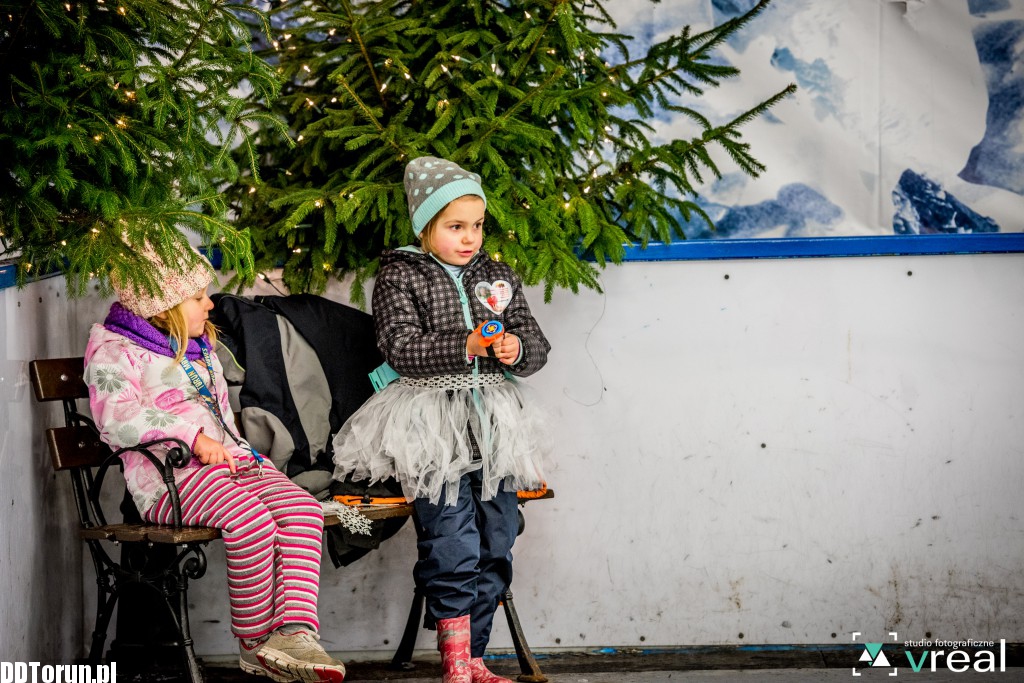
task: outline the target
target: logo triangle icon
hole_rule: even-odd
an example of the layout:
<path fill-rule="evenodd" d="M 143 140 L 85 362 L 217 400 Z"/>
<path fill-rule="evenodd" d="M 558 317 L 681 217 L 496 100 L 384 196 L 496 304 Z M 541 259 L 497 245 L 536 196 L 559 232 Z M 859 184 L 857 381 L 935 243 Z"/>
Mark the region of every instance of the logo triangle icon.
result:
<path fill-rule="evenodd" d="M 866 643 L 865 646 L 872 659 L 877 658 L 882 648 L 882 643 Z"/>
<path fill-rule="evenodd" d="M 890 664 L 883 652 L 880 652 L 877 658 L 873 663 L 872 666 L 885 667 L 889 667 Z"/>

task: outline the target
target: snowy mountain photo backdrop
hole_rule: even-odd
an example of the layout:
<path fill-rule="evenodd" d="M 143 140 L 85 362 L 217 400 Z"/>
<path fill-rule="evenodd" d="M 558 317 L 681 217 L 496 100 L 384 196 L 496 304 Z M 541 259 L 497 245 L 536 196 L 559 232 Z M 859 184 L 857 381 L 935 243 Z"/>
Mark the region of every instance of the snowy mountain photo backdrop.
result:
<path fill-rule="evenodd" d="M 765 238 L 1023 232 L 1024 224 L 1024 0 L 848 0 L 842 1 L 778 0 L 718 52 L 718 57 L 738 67 L 742 75 L 690 104 L 720 122 L 794 81 L 800 86 L 799 92 L 744 129 L 745 138 L 768 171 L 754 180 L 734 169 L 701 190 L 701 200 L 718 226 L 715 233 L 695 221 L 686 232 L 689 238 Z M 751 0 L 665 0 L 659 4 L 639 4 L 634 0 L 611 0 L 607 6 L 622 33 L 634 36 L 637 49 L 688 24 L 697 32 L 741 14 L 755 3 Z M 661 138 L 692 137 L 687 121 L 667 115 L 652 123 Z"/>

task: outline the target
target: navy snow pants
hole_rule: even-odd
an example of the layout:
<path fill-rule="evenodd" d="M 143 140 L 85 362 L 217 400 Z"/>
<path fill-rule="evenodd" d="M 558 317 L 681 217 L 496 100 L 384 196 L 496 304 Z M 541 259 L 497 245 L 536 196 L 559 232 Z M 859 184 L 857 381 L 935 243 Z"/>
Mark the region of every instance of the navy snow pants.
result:
<path fill-rule="evenodd" d="M 427 626 L 433 626 L 436 620 L 471 615 L 471 651 L 473 657 L 482 657 L 488 642 L 494 615 L 502 596 L 512 581 L 512 547 L 518 531 L 517 495 L 515 491 L 505 491 L 503 485 L 492 500 L 482 502 L 480 471 L 465 474 L 460 481 L 459 497 L 455 506 L 444 505 L 444 492 L 436 506 L 425 499 L 417 499 L 413 502 L 418 540 L 418 560 L 414 569 L 414 580 L 425 597 Z"/>

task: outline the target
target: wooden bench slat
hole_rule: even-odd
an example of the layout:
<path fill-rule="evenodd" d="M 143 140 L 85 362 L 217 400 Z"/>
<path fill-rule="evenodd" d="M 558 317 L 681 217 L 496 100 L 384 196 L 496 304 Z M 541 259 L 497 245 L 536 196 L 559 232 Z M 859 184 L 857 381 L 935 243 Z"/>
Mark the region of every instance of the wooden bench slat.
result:
<path fill-rule="evenodd" d="M 378 520 L 410 516 L 413 511 L 413 507 L 411 503 L 400 504 L 353 506 L 352 507 L 370 520 Z M 332 513 L 326 512 L 324 516 L 324 526 L 328 527 L 340 524 L 340 519 L 336 514 Z"/>
<path fill-rule="evenodd" d="M 115 532 L 107 526 L 98 526 L 94 527 L 80 529 L 79 536 L 84 540 L 114 540 Z"/>
<path fill-rule="evenodd" d="M 413 506 L 411 503 L 376 505 L 352 506 L 370 520 L 376 520 L 403 517 L 413 515 Z M 520 505 L 533 500 L 549 499 L 554 498 L 554 490 L 546 489 L 541 495 L 531 495 L 529 491 L 525 496 L 517 498 Z M 335 514 L 325 514 L 325 527 L 340 524 L 340 519 Z"/>
<path fill-rule="evenodd" d="M 89 427 L 82 426 L 72 427 L 55 427 L 47 430 L 47 440 L 54 469 L 58 471 L 82 467 L 94 467 L 100 465 L 111 452 L 108 446 L 101 441 Z"/>
<path fill-rule="evenodd" d="M 358 509 L 363 515 L 372 520 L 386 519 L 409 516 L 413 513 L 413 507 L 411 503 L 404 503 L 406 504 L 379 506 L 372 506 Z"/>
<path fill-rule="evenodd" d="M 86 540 L 99 540 L 123 542 L 147 542 L 172 545 L 211 541 L 221 538 L 220 530 L 208 527 L 185 527 L 178 529 L 168 525 L 134 524 L 110 524 L 103 526 L 99 526 L 80 530 L 79 537 Z"/>
<path fill-rule="evenodd" d="M 88 389 L 83 379 L 84 369 L 84 362 L 83 357 L 69 358 L 34 360 L 30 362 L 30 376 L 35 395 L 37 401 L 49 401 L 88 398 Z"/>
<path fill-rule="evenodd" d="M 186 527 L 177 529 L 172 526 L 158 525 L 150 525 L 145 527 L 147 540 L 154 543 L 177 544 L 211 541 L 221 538 L 221 531 L 215 528 L 207 527 Z"/>

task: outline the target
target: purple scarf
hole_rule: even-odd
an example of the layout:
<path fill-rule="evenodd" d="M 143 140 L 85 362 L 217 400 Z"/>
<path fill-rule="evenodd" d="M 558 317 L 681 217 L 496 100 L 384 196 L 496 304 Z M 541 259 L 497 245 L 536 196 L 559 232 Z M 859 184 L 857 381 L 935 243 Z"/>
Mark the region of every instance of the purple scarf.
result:
<path fill-rule="evenodd" d="M 173 358 L 175 354 L 170 347 L 170 338 L 165 332 L 155 327 L 145 319 L 123 307 L 119 302 L 114 302 L 103 324 L 105 328 L 122 336 L 150 351 Z M 202 350 L 195 339 L 189 339 L 186 349 L 186 358 L 192 361 L 202 359 Z"/>

